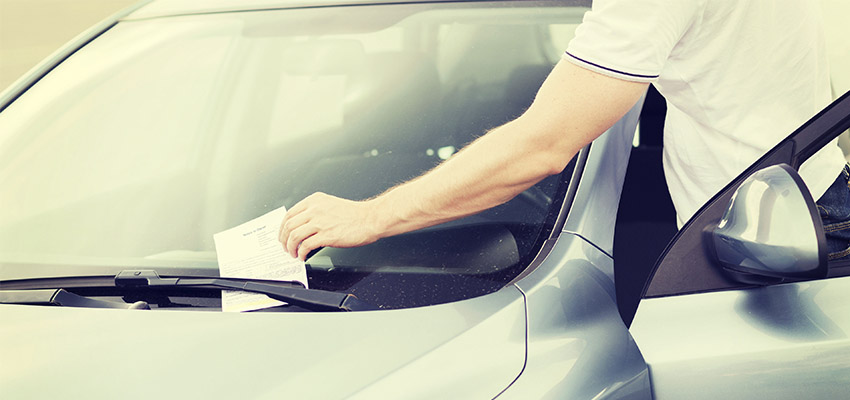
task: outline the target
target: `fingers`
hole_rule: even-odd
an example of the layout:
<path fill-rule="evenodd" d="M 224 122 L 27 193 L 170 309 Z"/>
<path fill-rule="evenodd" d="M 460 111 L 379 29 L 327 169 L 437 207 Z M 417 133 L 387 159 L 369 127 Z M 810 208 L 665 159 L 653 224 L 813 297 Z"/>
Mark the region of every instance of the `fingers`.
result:
<path fill-rule="evenodd" d="M 373 229 L 369 229 L 370 215 L 359 202 L 339 198 L 321 193 L 315 193 L 294 205 L 285 215 L 279 230 L 279 239 L 285 251 L 294 257 L 304 260 L 314 250 L 324 246 L 337 247 L 349 247 L 360 246 L 373 242 L 379 238 Z"/>
<path fill-rule="evenodd" d="M 309 206 L 309 201 L 311 196 L 300 201 L 290 208 L 286 213 L 279 229 L 279 241 L 285 244 L 285 240 L 288 234 L 287 227 L 294 227 L 292 220 L 306 211 Z"/>
<path fill-rule="evenodd" d="M 287 241 L 293 230 L 310 222 L 311 218 L 309 213 L 302 213 L 295 215 L 286 214 L 281 224 L 279 231 L 279 240 L 286 248 Z"/>
<path fill-rule="evenodd" d="M 316 234 L 319 230 L 316 224 L 311 224 L 312 219 L 310 210 L 321 204 L 321 201 L 327 196 L 323 193 L 317 192 L 305 198 L 297 203 L 291 208 L 286 213 L 279 229 L 279 240 L 284 248 L 292 257 L 299 257 L 299 248 L 304 240 Z M 303 255 L 305 258 L 309 251 Z"/>
<path fill-rule="evenodd" d="M 279 235 L 278 240 L 286 247 L 289 236 L 294 229 L 309 222 L 310 219 L 308 211 L 326 195 L 320 192 L 316 192 L 300 201 L 287 211 L 281 224 L 279 230 Z"/>
<path fill-rule="evenodd" d="M 296 257 L 304 262 L 311 251 L 322 246 L 322 240 L 320 234 L 314 234 L 301 242 L 297 249 L 297 253 Z"/>
<path fill-rule="evenodd" d="M 296 257 L 300 251 L 299 248 L 304 240 L 311 237 L 319 232 L 319 229 L 313 224 L 305 224 L 293 229 L 289 235 L 287 240 L 284 245 L 286 250 L 291 256 Z"/>
<path fill-rule="evenodd" d="M 287 211 L 286 216 L 288 217 L 297 215 L 307 210 L 312 202 L 315 199 L 316 195 L 315 193 L 303 199 L 297 203 Z"/>

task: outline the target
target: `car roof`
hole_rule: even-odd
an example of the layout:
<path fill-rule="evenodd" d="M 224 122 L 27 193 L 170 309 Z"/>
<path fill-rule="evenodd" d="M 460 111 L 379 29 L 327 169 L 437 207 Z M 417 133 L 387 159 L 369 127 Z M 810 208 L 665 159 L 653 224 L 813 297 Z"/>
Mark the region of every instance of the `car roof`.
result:
<path fill-rule="evenodd" d="M 476 2 L 481 0 L 429 0 L 425 1 L 397 0 L 203 0 L 152 0 L 137 9 L 122 19 L 131 20 L 183 15 L 262 10 L 343 6 L 389 4 L 472 2 Z M 564 6 L 590 6 L 592 0 L 558 0 L 558 4 Z M 494 1 L 526 1 L 524 0 L 490 0 Z"/>

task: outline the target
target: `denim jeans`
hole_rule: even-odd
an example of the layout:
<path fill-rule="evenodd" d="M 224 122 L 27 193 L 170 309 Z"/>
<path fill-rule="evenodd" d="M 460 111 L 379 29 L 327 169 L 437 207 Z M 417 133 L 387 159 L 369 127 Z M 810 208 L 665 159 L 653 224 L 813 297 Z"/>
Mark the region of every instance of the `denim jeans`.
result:
<path fill-rule="evenodd" d="M 829 260 L 846 259 L 850 254 L 850 182 L 850 165 L 845 165 L 844 170 L 817 202 L 817 207 L 823 222 L 827 245 L 827 249 Z"/>

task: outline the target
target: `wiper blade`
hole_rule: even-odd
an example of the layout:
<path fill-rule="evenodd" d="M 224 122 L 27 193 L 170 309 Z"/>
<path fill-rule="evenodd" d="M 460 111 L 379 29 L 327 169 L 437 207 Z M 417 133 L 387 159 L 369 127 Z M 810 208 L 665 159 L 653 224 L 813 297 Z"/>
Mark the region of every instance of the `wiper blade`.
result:
<path fill-rule="evenodd" d="M 300 282 L 290 281 L 265 281 L 235 278 L 197 277 L 160 277 L 155 270 L 126 270 L 113 277 L 79 277 L 34 279 L 22 281 L 10 281 L 0 282 L 0 291 L 12 292 L 4 289 L 18 289 L 17 292 L 31 292 L 34 297 L 38 289 L 50 289 L 46 292 L 38 295 L 38 304 L 45 304 L 108 308 L 128 308 L 128 304 L 106 302 L 90 299 L 62 290 L 65 294 L 57 295 L 66 302 L 63 304 L 52 300 L 54 291 L 66 288 L 114 287 L 119 288 L 199 288 L 237 290 L 262 294 L 277 300 L 312 311 L 358 311 L 377 310 L 378 307 L 358 299 L 353 294 L 333 292 L 315 289 L 307 289 Z M 21 293 L 17 294 L 7 293 L 6 299 L 0 295 L 0 303 L 15 304 L 34 304 Z M 70 300 L 71 296 L 76 296 L 91 302 Z M 110 303 L 108 304 L 96 304 L 92 302 Z"/>
<path fill-rule="evenodd" d="M 232 290 L 244 291 L 263 294 L 273 299 L 281 301 L 313 311 L 357 311 L 376 310 L 377 307 L 360 300 L 352 294 L 334 292 L 305 288 L 298 282 L 284 282 L 294 286 L 288 287 L 275 284 L 224 278 L 162 278 L 154 270 L 131 270 L 123 271 L 114 277 L 115 287 L 211 287 Z"/>

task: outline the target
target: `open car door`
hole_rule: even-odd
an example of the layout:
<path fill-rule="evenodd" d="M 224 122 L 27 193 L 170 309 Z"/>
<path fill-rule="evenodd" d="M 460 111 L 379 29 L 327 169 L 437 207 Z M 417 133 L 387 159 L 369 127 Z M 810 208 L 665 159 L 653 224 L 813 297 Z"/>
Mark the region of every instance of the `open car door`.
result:
<path fill-rule="evenodd" d="M 849 91 L 802 126 L 762 157 L 711 199 L 679 232 L 665 249 L 647 280 L 642 299 L 630 329 L 649 367 L 654 397 L 658 399 L 846 398 L 850 377 L 850 263 L 827 263 L 821 222 L 812 199 L 796 172 L 800 165 L 850 126 L 850 95 Z M 773 209 L 764 205 L 768 199 Z"/>

